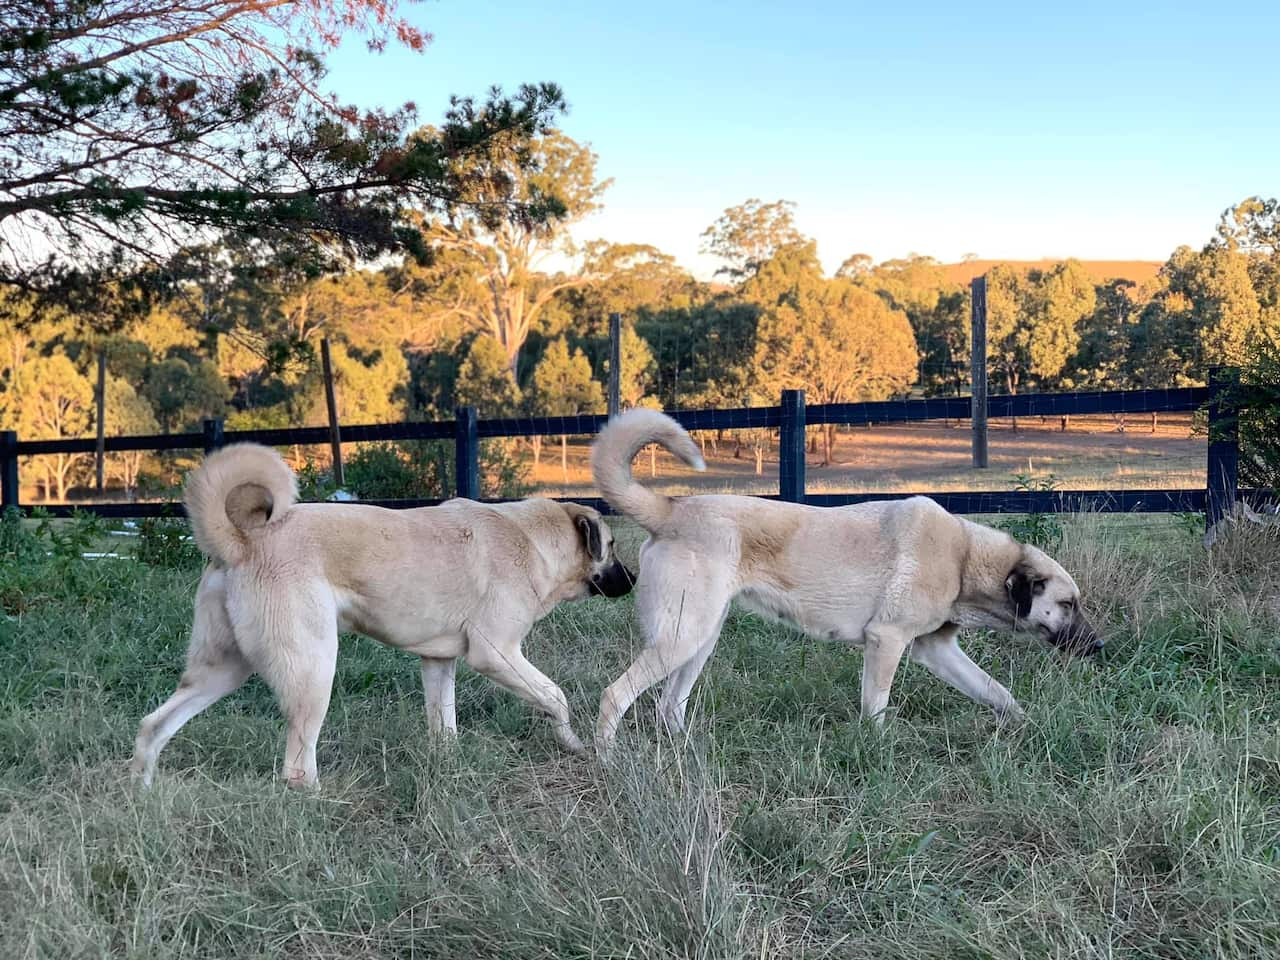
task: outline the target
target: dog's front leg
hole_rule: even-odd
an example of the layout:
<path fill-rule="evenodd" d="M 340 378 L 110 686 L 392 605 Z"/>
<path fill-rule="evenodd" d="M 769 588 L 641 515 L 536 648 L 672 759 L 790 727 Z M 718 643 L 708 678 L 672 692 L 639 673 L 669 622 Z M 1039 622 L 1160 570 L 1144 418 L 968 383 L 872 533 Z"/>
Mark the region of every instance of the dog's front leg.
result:
<path fill-rule="evenodd" d="M 917 638 L 912 646 L 911 658 L 922 665 L 937 677 L 974 700 L 992 707 L 1002 719 L 1022 719 L 1025 714 L 1008 689 L 994 679 L 968 657 L 957 644 L 958 627 L 951 623 L 937 631 Z"/>
<path fill-rule="evenodd" d="M 468 629 L 467 661 L 470 666 L 510 692 L 536 707 L 551 718 L 557 740 L 566 751 L 575 754 L 585 753 L 585 747 L 572 728 L 567 699 L 561 688 L 526 660 L 520 648 L 523 631 L 505 631 L 499 626 L 482 629 L 473 624 Z"/>
<path fill-rule="evenodd" d="M 424 656 L 420 658 L 425 708 L 429 732 L 436 736 L 457 734 L 455 686 L 456 658 L 437 658 Z"/>
<path fill-rule="evenodd" d="M 885 625 L 867 628 L 865 632 L 864 660 L 861 691 L 861 706 L 863 719 L 873 719 L 877 725 L 883 725 L 884 717 L 894 676 L 910 639 L 902 630 Z"/>

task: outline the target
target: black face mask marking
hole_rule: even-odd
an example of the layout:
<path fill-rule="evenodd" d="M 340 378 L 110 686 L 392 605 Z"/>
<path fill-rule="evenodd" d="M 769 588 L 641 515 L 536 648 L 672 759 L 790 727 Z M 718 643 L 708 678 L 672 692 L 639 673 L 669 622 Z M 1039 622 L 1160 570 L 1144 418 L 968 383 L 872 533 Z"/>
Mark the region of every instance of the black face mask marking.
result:
<path fill-rule="evenodd" d="M 635 582 L 633 574 L 620 562 L 615 559 L 611 565 L 603 571 L 593 576 L 588 582 L 590 593 L 594 595 L 615 598 L 623 596 L 630 592 Z"/>
<path fill-rule="evenodd" d="M 1072 619 L 1058 632 L 1050 636 L 1050 642 L 1063 651 L 1072 654 L 1084 656 L 1094 656 L 1104 648 L 1104 642 L 1099 636 L 1092 625 L 1078 608 Z"/>

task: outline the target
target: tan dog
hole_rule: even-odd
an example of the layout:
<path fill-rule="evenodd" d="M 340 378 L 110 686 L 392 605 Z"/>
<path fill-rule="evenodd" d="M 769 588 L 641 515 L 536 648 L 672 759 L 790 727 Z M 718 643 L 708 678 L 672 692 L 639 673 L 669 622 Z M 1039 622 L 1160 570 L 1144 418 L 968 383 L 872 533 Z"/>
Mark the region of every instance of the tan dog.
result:
<path fill-rule="evenodd" d="M 162 747 L 188 720 L 259 672 L 275 693 L 289 725 L 282 778 L 297 785 L 316 783 L 316 743 L 329 703 L 340 633 L 353 630 L 420 657 L 429 730 L 455 731 L 454 676 L 457 657 L 553 718 L 559 743 L 571 752 L 584 750 L 572 728 L 566 699 L 560 688 L 525 659 L 520 647 L 531 626 L 560 602 L 629 592 L 632 577 L 614 556 L 611 531 L 594 509 L 544 500 L 488 505 L 459 499 L 434 507 L 404 510 L 340 504 L 297 504 L 295 475 L 272 449 L 243 443 L 212 453 L 186 483 L 185 501 L 197 544 L 210 560 L 199 584 L 186 669 L 175 693 L 141 723 L 131 769 L 149 785 Z"/>
<path fill-rule="evenodd" d="M 592 457 L 594 480 L 606 501 L 651 533 L 641 550 L 635 602 L 647 647 L 603 695 L 596 735 L 597 750 L 607 751 L 620 721 L 640 693 L 667 677 L 658 716 L 670 730 L 681 731 L 690 690 L 713 650 L 732 599 L 752 610 L 787 622 L 812 635 L 864 646 L 861 698 L 863 715 L 881 721 L 895 672 L 905 652 L 944 681 L 1003 715 L 1023 713 L 1008 690 L 971 661 L 955 640 L 961 627 L 1032 631 L 1067 651 L 1094 653 L 1103 645 L 1081 610 L 1079 590 L 1068 572 L 1040 550 L 1018 543 L 1004 533 L 955 517 L 925 497 L 827 509 L 724 494 L 671 498 L 649 491 L 631 477 L 631 459 L 645 445 L 657 442 L 694 469 L 705 469 L 696 445 L 675 421 L 657 411 L 633 409 L 610 421 L 596 439 Z"/>

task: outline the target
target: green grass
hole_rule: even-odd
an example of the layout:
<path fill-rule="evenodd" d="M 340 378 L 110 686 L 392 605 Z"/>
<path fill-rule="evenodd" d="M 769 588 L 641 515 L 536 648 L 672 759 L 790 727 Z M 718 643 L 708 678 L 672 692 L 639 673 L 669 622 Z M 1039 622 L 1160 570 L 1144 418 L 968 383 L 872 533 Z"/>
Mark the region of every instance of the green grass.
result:
<path fill-rule="evenodd" d="M 1206 554 L 1190 531 L 1170 518 L 1131 522 L 1080 516 L 1069 521 L 1062 559 L 1076 574 L 1111 643 L 1104 664 L 1067 663 L 1029 642 L 973 635 L 966 649 L 1016 694 L 1031 715 L 1024 727 L 1000 730 L 988 713 L 909 665 L 900 672 L 883 732 L 858 721 L 859 653 L 734 615 L 696 692 L 689 741 L 674 745 L 655 732 L 650 696 L 628 718 L 612 765 L 562 756 L 543 720 L 478 676 L 459 671 L 459 741 L 447 748 L 426 737 L 415 660 L 347 637 L 320 750 L 322 791 L 302 796 L 274 783 L 283 727 L 269 692 L 257 680 L 190 723 L 165 751 L 154 789 L 141 792 L 124 772 L 139 718 L 169 694 L 180 672 L 197 569 L 29 555 L 0 563 L 0 957 L 157 957 L 671 957 L 1152 958 L 1265 957 L 1280 948 L 1280 546 L 1277 537 L 1246 528 Z M 529 657 L 565 686 L 580 734 L 589 734 L 601 689 L 623 669 L 639 645 L 630 602 L 591 601 L 559 610 L 528 641 Z"/>

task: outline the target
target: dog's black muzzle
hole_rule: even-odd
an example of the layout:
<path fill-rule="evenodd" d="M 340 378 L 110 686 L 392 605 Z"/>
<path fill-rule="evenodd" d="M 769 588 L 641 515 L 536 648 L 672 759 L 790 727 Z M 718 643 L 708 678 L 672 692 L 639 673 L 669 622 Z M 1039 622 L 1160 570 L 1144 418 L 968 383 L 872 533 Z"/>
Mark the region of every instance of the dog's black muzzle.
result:
<path fill-rule="evenodd" d="M 613 564 L 600 573 L 592 577 L 588 582 L 590 594 L 611 598 L 615 598 L 623 596 L 630 592 L 634 584 L 635 579 L 631 572 L 621 563 L 615 560 Z"/>
<path fill-rule="evenodd" d="M 1091 657 L 1095 656 L 1103 649 L 1105 642 L 1097 633 L 1092 625 L 1083 614 L 1077 613 L 1070 623 L 1062 630 L 1050 636 L 1050 642 L 1063 651 L 1073 655 Z"/>

